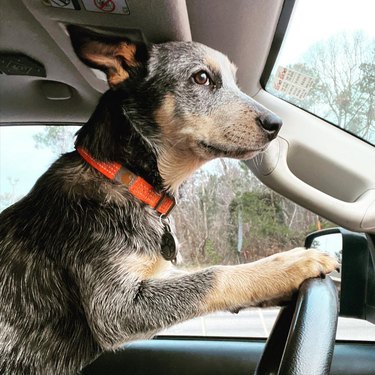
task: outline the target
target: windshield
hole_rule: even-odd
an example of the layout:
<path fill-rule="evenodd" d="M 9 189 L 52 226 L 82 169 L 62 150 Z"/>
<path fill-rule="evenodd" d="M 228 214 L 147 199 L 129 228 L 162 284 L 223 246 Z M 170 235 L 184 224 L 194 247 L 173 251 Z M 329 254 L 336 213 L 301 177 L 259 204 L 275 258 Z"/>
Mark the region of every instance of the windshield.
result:
<path fill-rule="evenodd" d="M 354 2 L 338 0 L 298 0 L 296 4 L 281 49 L 266 87 L 267 91 L 318 116 L 374 145 L 375 145 L 375 26 L 374 22 L 375 6 L 375 0 L 358 0 Z"/>

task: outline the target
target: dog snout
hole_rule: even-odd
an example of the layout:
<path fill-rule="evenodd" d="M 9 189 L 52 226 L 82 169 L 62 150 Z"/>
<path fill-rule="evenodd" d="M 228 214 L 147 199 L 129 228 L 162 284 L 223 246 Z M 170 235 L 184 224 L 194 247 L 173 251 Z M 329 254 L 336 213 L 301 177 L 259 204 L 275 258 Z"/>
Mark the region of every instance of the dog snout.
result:
<path fill-rule="evenodd" d="M 275 139 L 282 125 L 282 121 L 279 117 L 272 113 L 266 113 L 259 116 L 258 119 L 260 126 L 266 131 L 269 136 L 270 140 Z"/>

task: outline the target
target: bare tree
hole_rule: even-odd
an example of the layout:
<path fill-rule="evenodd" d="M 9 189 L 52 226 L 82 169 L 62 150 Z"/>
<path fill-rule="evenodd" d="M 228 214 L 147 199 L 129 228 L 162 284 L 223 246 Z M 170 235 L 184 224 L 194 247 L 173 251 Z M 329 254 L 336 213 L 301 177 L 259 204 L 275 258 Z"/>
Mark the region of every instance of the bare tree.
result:
<path fill-rule="evenodd" d="M 74 136 L 79 127 L 73 126 L 44 126 L 42 131 L 38 133 L 33 136 L 35 143 L 35 147 L 38 148 L 47 147 L 51 149 L 56 156 L 58 156 L 72 148 Z"/>
<path fill-rule="evenodd" d="M 307 233 L 316 229 L 316 215 L 298 206 L 270 190 L 258 181 L 244 163 L 228 160 L 221 160 L 207 169 L 199 171 L 183 185 L 180 201 L 177 208 L 173 215 L 176 221 L 177 233 L 181 246 L 181 252 L 186 264 L 192 266 L 208 265 L 220 263 L 226 264 L 252 261 L 274 253 L 285 250 L 297 245 L 303 245 L 304 237 Z M 238 254 L 238 242 L 242 242 L 241 251 Z"/>
<path fill-rule="evenodd" d="M 302 57 L 299 63 L 292 66 L 306 71 L 315 78 L 315 86 L 310 95 L 303 103 L 297 103 L 343 128 L 356 134 L 371 142 L 375 142 L 375 48 L 375 39 L 370 39 L 360 32 L 341 33 L 321 41 L 310 47 Z"/>

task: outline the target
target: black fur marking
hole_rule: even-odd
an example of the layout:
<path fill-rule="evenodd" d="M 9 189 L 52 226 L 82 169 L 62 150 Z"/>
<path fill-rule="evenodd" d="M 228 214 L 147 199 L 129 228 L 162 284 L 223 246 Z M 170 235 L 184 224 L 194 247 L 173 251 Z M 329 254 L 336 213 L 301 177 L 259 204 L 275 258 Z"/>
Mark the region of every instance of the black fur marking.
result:
<path fill-rule="evenodd" d="M 128 85 L 124 83 L 123 87 L 119 88 L 115 91 L 111 90 L 104 94 L 100 101 L 98 106 L 87 124 L 80 129 L 77 134 L 76 146 L 80 146 L 86 149 L 95 159 L 105 162 L 119 162 L 136 174 L 143 178 L 155 187 L 159 191 L 163 190 L 161 177 L 158 171 L 155 152 L 134 127 L 132 123 L 124 113 L 134 111 L 134 99 L 130 98 Z M 157 125 L 151 121 L 149 123 L 141 126 L 146 127 L 150 136 L 155 138 L 159 136 L 159 131 Z M 134 119 L 133 121 L 137 122 L 140 120 Z"/>

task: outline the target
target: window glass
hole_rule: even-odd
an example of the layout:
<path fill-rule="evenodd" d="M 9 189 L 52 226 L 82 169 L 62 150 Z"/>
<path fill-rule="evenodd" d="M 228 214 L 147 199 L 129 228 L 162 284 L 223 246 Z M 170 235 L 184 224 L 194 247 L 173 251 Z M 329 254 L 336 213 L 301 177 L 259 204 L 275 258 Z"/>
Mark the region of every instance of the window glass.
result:
<path fill-rule="evenodd" d="M 34 184 L 37 179 L 61 153 L 74 150 L 74 144 L 73 137 L 78 128 L 77 126 L 0 126 L 0 211 L 1 211 L 27 194 Z"/>
<path fill-rule="evenodd" d="M 303 245 L 306 234 L 318 229 L 329 227 L 334 225 L 275 193 L 261 184 L 243 163 L 227 159 L 221 159 L 210 163 L 204 168 L 194 174 L 184 185 L 179 203 L 173 214 L 177 228 L 177 234 L 181 247 L 182 262 L 179 267 L 191 270 L 217 264 L 239 264 L 257 260 L 269 255 Z M 74 135 L 78 128 L 67 126 L 2 126 L 0 130 L 0 211 L 15 202 L 28 192 L 38 178 L 61 153 L 71 151 L 74 145 Z M 251 308 L 235 314 L 221 312 L 189 321 L 172 327 L 160 334 L 175 335 L 221 336 L 242 337 L 268 337 L 278 313 L 279 308 Z M 339 318 L 338 339 L 375 340 L 375 325 L 360 320 Z"/>
<path fill-rule="evenodd" d="M 375 2 L 371 0 L 358 0 L 354 2 L 338 0 L 297 0 L 283 43 L 266 88 L 269 92 L 327 120 L 336 125 L 375 145 L 375 24 L 373 18 L 375 11 Z"/>

